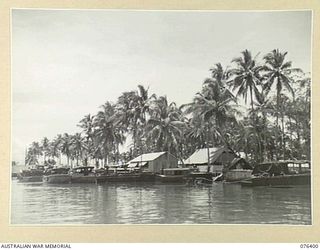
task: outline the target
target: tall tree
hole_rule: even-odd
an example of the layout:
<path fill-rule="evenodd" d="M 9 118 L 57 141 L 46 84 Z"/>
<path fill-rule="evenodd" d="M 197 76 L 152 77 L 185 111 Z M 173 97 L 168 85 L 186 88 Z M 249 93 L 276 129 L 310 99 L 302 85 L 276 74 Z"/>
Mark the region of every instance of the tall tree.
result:
<path fill-rule="evenodd" d="M 151 100 L 155 98 L 155 95 L 149 96 L 148 89 L 141 85 L 138 85 L 138 91 L 124 92 L 118 99 L 117 106 L 116 121 L 118 121 L 123 128 L 123 130 L 128 130 L 132 137 L 133 143 L 133 152 L 135 156 L 138 152 L 137 149 L 143 148 L 143 136 L 146 125 Z"/>
<path fill-rule="evenodd" d="M 183 121 L 182 114 L 181 110 L 177 107 L 175 103 L 168 103 L 167 97 L 161 96 L 153 101 L 150 107 L 150 118 L 147 123 L 146 130 L 146 135 L 147 143 L 157 151 L 167 151 L 177 156 L 180 156 L 180 146 L 183 133 L 183 129 L 185 125 Z"/>
<path fill-rule="evenodd" d="M 71 145 L 74 156 L 76 160 L 76 164 L 78 167 L 79 163 L 79 159 L 81 159 L 82 161 L 83 154 L 87 149 L 86 143 L 85 142 L 85 138 L 80 135 L 82 134 L 79 133 L 77 133 L 71 137 Z"/>
<path fill-rule="evenodd" d="M 70 159 L 72 155 L 72 140 L 71 136 L 67 133 L 64 133 L 63 137 L 62 138 L 61 147 L 61 151 L 65 156 L 66 154 L 67 160 L 67 165 L 69 168 Z"/>
<path fill-rule="evenodd" d="M 95 137 L 94 130 L 94 116 L 91 115 L 91 114 L 87 114 L 82 120 L 81 119 L 78 125 L 81 129 L 82 127 L 82 133 L 84 133 L 85 138 L 85 142 L 82 143 L 85 144 L 84 151 L 83 149 L 82 153 L 84 157 L 84 165 L 86 166 L 88 165 L 89 157 L 95 158 L 94 155 L 95 157 L 94 150 L 95 152 L 94 145 L 94 135 Z"/>
<path fill-rule="evenodd" d="M 37 142 L 32 142 L 31 146 L 28 148 L 26 158 L 26 162 L 28 165 L 37 164 L 38 164 L 38 157 L 42 155 L 42 149 L 39 143 Z"/>
<path fill-rule="evenodd" d="M 118 154 L 118 146 L 124 142 L 123 132 L 121 128 L 116 126 L 115 117 L 115 105 L 110 103 L 111 102 L 107 102 L 101 106 L 101 109 L 95 117 L 94 121 L 95 127 L 95 138 L 98 146 L 103 155 L 104 159 L 104 165 L 107 166 L 112 152 Z"/>
<path fill-rule="evenodd" d="M 61 144 L 61 134 L 59 138 L 59 136 L 55 138 L 50 142 L 49 151 L 49 156 L 53 158 L 53 159 L 58 158 L 59 158 L 59 164 L 61 164 L 60 150 Z"/>
<path fill-rule="evenodd" d="M 232 60 L 232 62 L 236 63 L 236 68 L 235 68 L 229 72 L 233 76 L 230 82 L 233 86 L 233 90 L 237 90 L 237 96 L 242 95 L 247 103 L 248 92 L 250 94 L 250 98 L 251 108 L 252 112 L 254 109 L 254 99 L 260 99 L 260 92 L 258 87 L 261 83 L 261 77 L 260 75 L 261 67 L 257 65 L 256 61 L 252 56 L 250 51 L 246 50 L 242 52 L 242 57 L 239 57 Z"/>
<path fill-rule="evenodd" d="M 216 146 L 218 141 L 222 141 L 222 144 L 227 144 L 227 141 L 225 139 L 225 123 L 229 120 L 234 120 L 234 113 L 237 112 L 232 104 L 236 102 L 235 98 L 229 90 L 222 86 L 216 81 L 212 79 L 206 79 L 203 85 L 202 91 L 196 94 L 192 103 L 184 105 L 186 113 L 192 115 L 192 119 L 200 119 L 203 123 L 203 132 L 205 132 L 208 163 L 208 172 L 210 169 L 210 159 L 209 148 L 212 146 Z"/>
<path fill-rule="evenodd" d="M 292 68 L 292 61 L 285 61 L 285 58 L 288 52 L 280 52 L 277 48 L 269 53 L 264 57 L 265 64 L 262 69 L 265 73 L 264 76 L 265 80 L 264 83 L 263 88 L 268 94 L 270 91 L 272 86 L 276 84 L 276 105 L 277 109 L 276 116 L 276 126 L 279 127 L 280 103 L 280 96 L 282 92 L 283 88 L 287 89 L 292 95 L 294 98 L 294 91 L 291 85 L 292 81 L 291 74 L 293 72 L 301 72 L 301 69 Z M 278 134 L 277 141 L 279 141 L 279 136 Z M 283 142 L 281 139 L 281 145 Z"/>
<path fill-rule="evenodd" d="M 49 157 L 50 149 L 50 142 L 48 138 L 46 137 L 44 137 L 41 142 L 41 146 L 43 153 L 43 157 L 44 157 L 43 162 L 45 165 L 46 161 L 48 155 Z"/>

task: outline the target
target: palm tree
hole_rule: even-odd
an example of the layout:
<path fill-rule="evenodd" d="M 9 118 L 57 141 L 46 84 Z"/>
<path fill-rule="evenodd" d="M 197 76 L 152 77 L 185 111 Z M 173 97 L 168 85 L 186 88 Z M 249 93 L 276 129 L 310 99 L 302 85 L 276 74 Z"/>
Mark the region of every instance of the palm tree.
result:
<path fill-rule="evenodd" d="M 292 81 L 290 76 L 292 72 L 301 72 L 301 70 L 299 69 L 292 68 L 292 62 L 290 61 L 285 62 L 285 58 L 287 54 L 287 52 L 282 53 L 277 49 L 269 53 L 264 57 L 265 63 L 262 70 L 266 72 L 264 76 L 265 80 L 263 88 L 268 93 L 273 85 L 276 85 L 277 107 L 277 126 L 278 124 L 279 113 L 280 97 L 283 88 L 286 88 L 294 97 L 294 91 L 291 85 Z"/>
<path fill-rule="evenodd" d="M 69 162 L 70 158 L 72 155 L 72 143 L 71 136 L 69 134 L 65 133 L 62 138 L 61 147 L 61 152 L 66 155 L 67 159 L 67 165 L 69 168 Z"/>
<path fill-rule="evenodd" d="M 49 156 L 53 158 L 54 160 L 56 157 L 59 158 L 59 164 L 61 164 L 60 150 L 61 138 L 57 137 L 51 141 L 49 147 Z"/>
<path fill-rule="evenodd" d="M 260 159 L 263 160 L 267 160 L 268 156 L 267 152 L 266 152 L 268 140 L 269 137 L 270 139 L 270 132 L 275 131 L 271 128 L 268 127 L 271 126 L 270 122 L 267 117 L 269 116 L 267 115 L 272 115 L 276 112 L 275 107 L 272 101 L 273 100 L 268 99 L 263 91 L 262 90 L 260 97 L 262 97 L 256 101 L 258 102 L 254 102 L 255 106 L 255 110 L 249 112 L 249 116 L 253 116 L 257 119 L 255 119 L 255 123 L 251 125 L 257 124 L 257 131 L 260 131 L 260 135 L 261 140 L 260 144 L 261 148 L 261 154 Z"/>
<path fill-rule="evenodd" d="M 273 85 L 276 85 L 276 105 L 277 109 L 276 116 L 276 126 L 279 126 L 280 102 L 280 96 L 282 92 L 283 88 L 287 89 L 292 95 L 294 98 L 294 91 L 291 85 L 292 81 L 290 76 L 292 72 L 301 72 L 301 70 L 292 68 L 292 62 L 290 61 L 285 62 L 285 58 L 288 52 L 283 53 L 276 49 L 264 56 L 265 64 L 261 69 L 265 72 L 264 77 L 265 79 L 263 89 L 268 93 Z M 279 136 L 277 136 L 277 141 L 279 141 Z M 281 144 L 283 143 L 281 140 Z"/>
<path fill-rule="evenodd" d="M 133 148 L 134 154 L 137 154 L 137 148 L 141 149 L 143 147 L 142 138 L 146 124 L 147 118 L 148 113 L 151 100 L 155 98 L 155 94 L 149 97 L 148 90 L 144 87 L 142 85 L 138 85 L 138 91 L 124 92 L 118 99 L 116 106 L 116 121 L 118 122 L 117 126 L 121 126 L 123 131 L 127 131 L 132 135 L 133 143 Z"/>
<path fill-rule="evenodd" d="M 236 68 L 230 71 L 230 74 L 234 77 L 229 81 L 233 86 L 233 90 L 237 90 L 237 96 L 241 95 L 245 98 L 245 103 L 247 103 L 247 97 L 248 91 L 250 95 L 251 107 L 252 112 L 254 109 L 254 98 L 258 100 L 260 99 L 260 92 L 257 86 L 261 84 L 261 77 L 260 75 L 261 67 L 256 65 L 256 62 L 254 58 L 253 59 L 250 51 L 246 50 L 242 52 L 242 56 L 234 59 L 231 61 L 236 63 Z"/>
<path fill-rule="evenodd" d="M 206 79 L 201 92 L 197 93 L 194 98 L 193 102 L 185 105 L 186 109 L 185 111 L 187 114 L 192 113 L 193 117 L 192 119 L 197 119 L 200 117 L 204 118 L 201 120 L 206 124 L 207 130 L 212 130 L 208 133 L 215 134 L 215 139 L 221 138 L 223 141 L 224 125 L 226 122 L 234 119 L 234 114 L 238 112 L 232 104 L 237 102 L 235 98 L 230 91 L 225 88 L 220 86 L 218 82 L 211 79 Z M 209 142 L 206 143 L 209 145 Z"/>
<path fill-rule="evenodd" d="M 115 105 L 111 104 L 110 102 L 106 102 L 105 104 L 101 106 L 102 110 L 98 112 L 98 113 L 95 117 L 94 121 L 95 129 L 94 133 L 96 142 L 98 147 L 103 155 L 104 161 L 104 165 L 107 166 L 110 157 L 112 152 L 118 155 L 118 146 L 124 142 L 124 138 L 123 134 L 124 132 L 120 126 L 117 126 L 115 109 Z"/>
<path fill-rule="evenodd" d="M 226 122 L 235 119 L 233 114 L 237 112 L 232 105 L 236 100 L 230 91 L 216 81 L 212 79 L 206 79 L 203 85 L 202 91 L 196 94 L 192 103 L 184 105 L 186 114 L 192 114 L 192 120 L 199 120 L 203 122 L 202 126 L 201 133 L 205 134 L 205 144 L 207 149 L 208 165 L 208 172 L 210 169 L 210 157 L 209 150 L 210 146 L 215 146 L 220 139 L 224 144 L 228 144 L 225 138 L 225 126 Z"/>
<path fill-rule="evenodd" d="M 166 96 L 161 96 L 153 101 L 150 107 L 150 118 L 147 122 L 146 129 L 145 133 L 148 145 L 158 151 L 166 151 L 179 157 L 181 153 L 180 148 L 183 132 L 185 124 L 182 120 L 182 112 L 177 107 L 175 103 L 168 103 Z"/>
<path fill-rule="evenodd" d="M 26 158 L 26 162 L 28 165 L 33 164 L 38 164 L 38 157 L 42 155 L 42 149 L 39 143 L 37 142 L 32 142 L 31 146 L 28 148 Z"/>
<path fill-rule="evenodd" d="M 93 138 L 94 126 L 93 122 L 95 117 L 90 114 L 88 114 L 79 122 L 78 127 L 82 128 L 84 133 L 86 137 L 86 140 L 88 141 Z"/>
<path fill-rule="evenodd" d="M 44 137 L 42 141 L 41 142 L 41 146 L 43 153 L 44 158 L 43 161 L 44 165 L 46 162 L 46 157 L 49 156 L 49 152 L 50 150 L 49 145 L 50 147 L 50 142 L 47 137 Z"/>
<path fill-rule="evenodd" d="M 71 144 L 72 150 L 76 159 L 76 164 L 78 167 L 79 163 L 79 159 L 82 159 L 83 154 L 87 147 L 85 143 L 85 138 L 82 137 L 80 133 L 76 133 L 75 135 L 71 136 L 71 140 L 72 146 Z"/>
<path fill-rule="evenodd" d="M 187 139 L 194 148 L 195 149 L 200 148 L 204 148 L 206 145 L 207 131 L 207 127 L 204 125 L 206 124 L 203 119 L 205 119 L 201 116 L 197 117 L 194 117 L 192 120 L 191 118 L 187 124 L 187 130 L 186 137 Z"/>
<path fill-rule="evenodd" d="M 230 74 L 232 71 L 227 68 L 224 71 L 223 65 L 222 67 L 221 63 L 217 63 L 209 70 L 211 71 L 212 79 L 213 79 L 218 82 L 219 86 L 223 88 L 229 83 L 228 79 L 229 81 Z"/>
<path fill-rule="evenodd" d="M 94 139 L 95 134 L 94 133 L 94 116 L 88 114 L 81 120 L 80 121 L 78 125 L 81 129 L 82 127 L 82 133 L 86 134 L 85 135 L 85 140 L 84 145 L 85 143 L 85 149 L 82 153 L 84 157 L 84 165 L 86 166 L 88 165 L 89 157 L 91 156 L 94 158 Z"/>

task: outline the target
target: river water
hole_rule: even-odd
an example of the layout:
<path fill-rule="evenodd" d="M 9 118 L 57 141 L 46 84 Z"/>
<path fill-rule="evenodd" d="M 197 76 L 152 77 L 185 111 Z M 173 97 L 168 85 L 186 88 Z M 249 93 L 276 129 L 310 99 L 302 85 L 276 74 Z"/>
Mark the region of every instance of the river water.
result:
<path fill-rule="evenodd" d="M 298 224 L 311 225 L 311 197 L 310 186 L 298 186 L 290 188 L 250 187 L 242 187 L 237 184 L 214 183 L 211 187 L 190 187 L 183 185 L 157 185 L 148 183 L 128 184 L 71 184 L 57 185 L 41 183 L 20 183 L 13 179 L 11 187 L 11 224 Z"/>

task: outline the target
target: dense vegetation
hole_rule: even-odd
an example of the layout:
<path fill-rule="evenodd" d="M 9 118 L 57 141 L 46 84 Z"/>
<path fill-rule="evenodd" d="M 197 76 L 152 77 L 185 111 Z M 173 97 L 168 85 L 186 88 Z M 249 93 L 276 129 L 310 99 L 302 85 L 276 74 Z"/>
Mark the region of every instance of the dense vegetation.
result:
<path fill-rule="evenodd" d="M 184 159 L 193 153 L 195 149 L 216 146 L 227 146 L 238 152 L 243 152 L 248 160 L 255 163 L 270 160 L 295 159 L 310 159 L 310 107 L 311 81 L 310 77 L 299 69 L 292 68 L 292 63 L 286 60 L 287 52 L 283 53 L 278 50 L 274 50 L 264 56 L 260 62 L 246 49 L 239 57 L 232 60 L 231 65 L 225 68 L 219 62 L 210 69 L 211 77 L 206 79 L 195 95 L 192 102 L 179 106 L 174 102 L 169 102 L 166 96 L 159 96 L 149 93 L 148 89 L 140 85 L 134 90 L 122 93 L 116 103 L 107 102 L 101 106 L 99 111 L 95 115 L 87 114 L 78 124 L 82 131 L 73 135 L 67 134 L 60 134 L 51 140 L 45 137 L 41 142 L 33 142 L 27 150 L 26 164 L 36 164 L 41 156 L 46 161 L 61 161 L 61 154 L 67 157 L 68 164 L 82 164 L 87 165 L 89 159 L 102 162 L 105 166 L 111 163 L 125 162 L 142 153 L 161 151 L 168 151 L 180 159 Z M 119 146 L 124 144 L 127 140 L 132 142 L 128 151 L 123 153 L 119 153 Z M 247 105 L 240 105 L 242 99 Z"/>

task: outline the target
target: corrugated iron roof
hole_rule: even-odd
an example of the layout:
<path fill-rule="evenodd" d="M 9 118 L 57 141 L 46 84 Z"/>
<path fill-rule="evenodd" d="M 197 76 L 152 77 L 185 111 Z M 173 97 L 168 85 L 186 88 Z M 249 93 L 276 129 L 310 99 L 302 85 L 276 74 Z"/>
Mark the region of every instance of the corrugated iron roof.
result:
<path fill-rule="evenodd" d="M 184 161 L 184 164 L 190 164 L 197 165 L 206 164 L 208 163 L 207 148 L 203 148 L 205 149 L 199 149 L 194 152 L 189 158 Z M 228 150 L 227 148 L 223 147 L 211 147 L 213 148 L 209 148 L 209 153 L 210 161 L 211 163 L 216 161 L 216 160 L 220 155 L 222 153 L 226 150 Z"/>
<path fill-rule="evenodd" d="M 156 159 L 162 155 L 166 153 L 167 152 L 154 152 L 156 153 L 151 153 L 143 154 L 135 158 L 128 162 L 129 164 L 135 162 L 147 162 L 152 161 Z"/>

